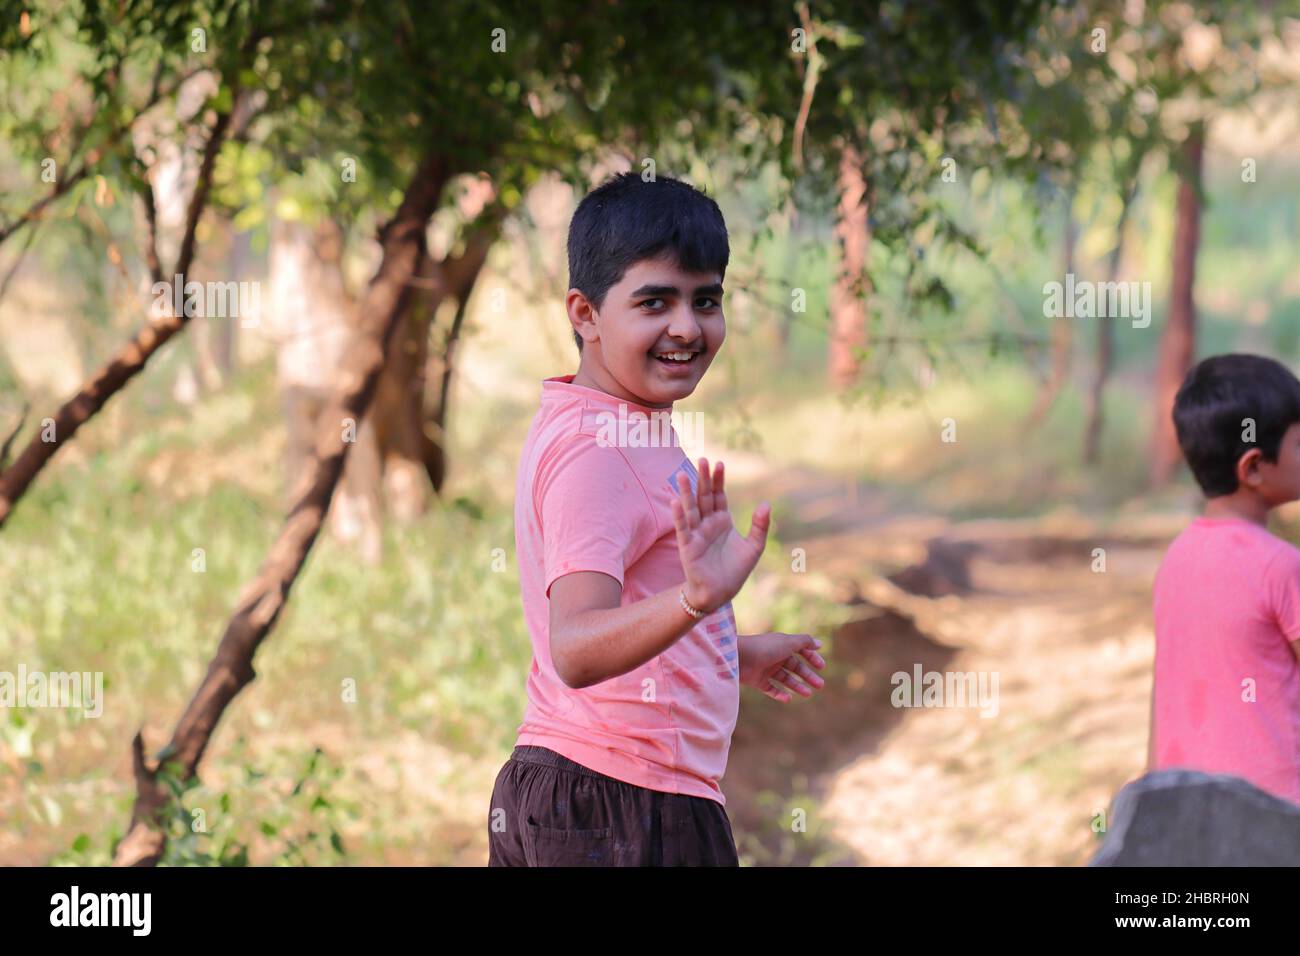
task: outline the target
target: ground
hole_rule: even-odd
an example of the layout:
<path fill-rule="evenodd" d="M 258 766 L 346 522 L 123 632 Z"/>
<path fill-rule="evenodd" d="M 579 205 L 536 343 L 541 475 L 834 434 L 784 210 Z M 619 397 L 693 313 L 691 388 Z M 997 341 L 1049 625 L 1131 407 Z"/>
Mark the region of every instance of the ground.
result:
<path fill-rule="evenodd" d="M 854 613 L 832 636 L 830 684 L 819 696 L 782 705 L 763 698 L 746 699 L 725 784 L 738 832 L 760 835 L 774 859 L 882 865 L 1079 865 L 1093 855 L 1110 800 L 1123 783 L 1141 774 L 1145 759 L 1153 645 L 1150 612 L 1150 583 L 1165 543 L 1177 532 L 1178 519 L 1130 518 L 1102 528 L 1076 516 L 1044 520 L 951 522 L 938 518 L 885 517 L 868 495 L 834 488 L 801 475 L 790 537 L 805 545 L 811 586 L 831 589 Z M 982 716 L 978 708 L 894 708 L 890 675 L 922 669 L 981 673 L 999 678 L 996 715 Z M 907 593 L 879 576 L 879 569 L 908 564 L 918 569 L 897 578 L 915 590 L 962 591 L 930 598 Z M 809 834 L 791 834 L 792 812 L 806 794 Z M 937 541 L 941 559 L 926 567 L 923 541 Z M 969 573 L 969 589 L 951 586 L 964 556 Z"/>

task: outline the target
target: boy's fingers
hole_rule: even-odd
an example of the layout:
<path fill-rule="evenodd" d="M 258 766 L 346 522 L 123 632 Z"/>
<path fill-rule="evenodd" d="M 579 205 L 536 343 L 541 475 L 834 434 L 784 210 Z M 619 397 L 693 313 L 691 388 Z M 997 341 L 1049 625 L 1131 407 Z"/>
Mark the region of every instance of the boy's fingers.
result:
<path fill-rule="evenodd" d="M 797 650 L 797 654 L 817 668 L 822 669 L 826 666 L 825 661 L 816 651 L 822 644 L 821 640 L 806 634 L 793 635 L 800 640 Z"/>
<path fill-rule="evenodd" d="M 805 697 L 810 697 L 814 691 L 797 678 L 797 676 L 788 670 L 784 670 L 775 680 L 779 681 L 783 686 Z"/>
<path fill-rule="evenodd" d="M 723 468 L 723 464 L 720 460 L 716 466 L 714 474 L 713 483 L 714 509 L 718 511 L 724 511 L 728 510 L 728 506 L 724 488 L 724 480 L 725 476 Z"/>
<path fill-rule="evenodd" d="M 800 657 L 792 657 L 791 659 L 794 663 L 792 668 L 795 673 L 810 686 L 817 689 L 824 687 L 825 681 L 821 676 L 816 674 Z"/>
<path fill-rule="evenodd" d="M 755 509 L 751 521 L 751 528 L 748 538 L 750 542 L 758 546 L 760 550 L 765 546 L 768 530 L 770 525 L 771 513 L 769 504 L 764 501 Z"/>
<path fill-rule="evenodd" d="M 764 690 L 765 694 L 775 700 L 782 702 L 787 702 L 792 699 L 789 694 L 783 691 L 780 684 L 774 679 L 769 679 L 768 688 Z"/>
<path fill-rule="evenodd" d="M 822 680 L 819 676 L 813 674 L 806 664 L 802 664 L 801 660 L 797 655 L 793 655 L 784 663 L 785 673 L 789 676 L 788 685 L 801 690 L 804 686 L 815 687 L 814 680 Z"/>
<path fill-rule="evenodd" d="M 801 652 L 804 656 L 812 665 L 818 669 L 823 669 L 827 666 L 824 659 L 821 655 L 810 649 L 805 648 Z"/>
<path fill-rule="evenodd" d="M 682 471 L 677 477 L 679 500 L 682 506 L 688 530 L 699 524 L 700 516 L 694 500 L 690 492 L 689 477 Z"/>
<path fill-rule="evenodd" d="M 673 523 L 680 540 L 684 541 L 688 531 L 684 511 L 680 499 L 671 499 L 670 505 Z"/>
<path fill-rule="evenodd" d="M 712 477 L 707 458 L 700 458 L 698 465 L 698 492 L 699 508 L 702 520 L 714 511 L 714 503 Z"/>

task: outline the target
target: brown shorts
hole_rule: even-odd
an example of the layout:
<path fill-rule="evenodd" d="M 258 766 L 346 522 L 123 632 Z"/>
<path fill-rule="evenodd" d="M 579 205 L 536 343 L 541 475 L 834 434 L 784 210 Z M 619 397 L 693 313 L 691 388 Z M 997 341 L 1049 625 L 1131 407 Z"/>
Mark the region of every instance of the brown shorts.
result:
<path fill-rule="evenodd" d="M 731 825 L 722 804 L 708 798 L 662 792 L 639 787 L 596 772 L 542 746 L 517 746 L 495 780 L 489 816 L 489 866 L 739 866 Z"/>

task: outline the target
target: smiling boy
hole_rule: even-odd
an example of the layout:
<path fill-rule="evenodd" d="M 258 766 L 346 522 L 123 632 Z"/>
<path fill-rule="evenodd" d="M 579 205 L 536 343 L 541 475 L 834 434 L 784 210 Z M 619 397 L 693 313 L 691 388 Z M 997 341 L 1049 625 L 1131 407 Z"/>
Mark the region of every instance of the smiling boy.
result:
<path fill-rule="evenodd" d="M 726 339 L 722 284 L 730 252 L 725 224 L 716 203 L 688 184 L 664 176 L 648 182 L 629 172 L 608 181 L 583 198 L 569 231 L 570 287 L 565 304 L 582 360 L 576 374 L 547 379 L 521 457 L 516 490 L 515 529 L 522 601 L 533 647 L 526 708 L 513 753 L 496 778 L 489 816 L 490 866 L 613 865 L 738 865 L 738 857 L 721 787 L 743 682 L 784 703 L 822 688 L 820 642 L 806 634 L 737 635 L 731 602 L 757 563 L 766 542 L 771 509 L 760 503 L 747 536 L 737 533 L 728 510 L 723 463 L 692 465 L 677 442 L 621 445 L 607 440 L 610 415 L 667 416 L 675 402 L 692 394 Z"/>
<path fill-rule="evenodd" d="M 1171 544 L 1157 574 L 1154 590 L 1156 653 L 1148 763 L 1150 769 L 1184 768 L 1238 776 L 1277 796 L 1300 803 L 1300 550 L 1266 530 L 1270 511 L 1300 497 L 1300 381 L 1278 361 L 1251 355 L 1223 355 L 1202 360 L 1188 375 L 1176 397 L 1173 414 L 1180 447 L 1206 499 L 1203 512 Z"/>

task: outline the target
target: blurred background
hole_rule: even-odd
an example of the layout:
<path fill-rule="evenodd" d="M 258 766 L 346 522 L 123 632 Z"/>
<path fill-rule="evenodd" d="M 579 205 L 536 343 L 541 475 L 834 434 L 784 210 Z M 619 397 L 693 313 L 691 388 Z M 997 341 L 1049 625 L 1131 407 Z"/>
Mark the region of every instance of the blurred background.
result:
<path fill-rule="evenodd" d="M 1095 852 L 1111 796 L 1144 768 L 1152 654 L 1149 584 L 1164 547 L 1198 505 L 1167 424 L 1171 393 L 1196 357 L 1240 349 L 1292 361 L 1300 342 L 1296 155 L 1300 12 L 1292 3 L 901 3 L 607 4 L 596 17 L 581 4 L 285 2 L 19 3 L 0 36 L 0 671 L 103 672 L 103 716 L 50 707 L 0 707 L 0 864 L 104 864 L 117 856 L 147 793 L 167 796 L 162 864 L 485 864 L 488 794 L 522 717 L 530 649 L 519 600 L 512 517 L 516 463 L 545 378 L 577 371 L 565 310 L 567 222 L 583 192 L 621 170 L 687 179 L 719 201 L 731 233 L 726 345 L 696 393 L 676 410 L 703 414 L 692 456 L 724 459 L 739 527 L 761 498 L 774 503 L 773 540 L 736 606 L 740 631 L 809 631 L 829 641 L 827 690 L 783 706 L 746 689 L 723 791 L 746 864 L 1081 865 Z M 999 710 L 894 708 L 890 675 L 914 667 L 999 675 Z M 256 650 L 254 681 L 214 713 L 211 736 L 181 719 L 215 658 L 225 667 Z M 1132 283 L 1127 311 L 1105 317 L 1054 308 L 1051 283 Z M 190 317 L 170 286 L 177 274 L 201 288 Z M 133 769 L 132 739 L 141 729 L 145 762 Z"/>

